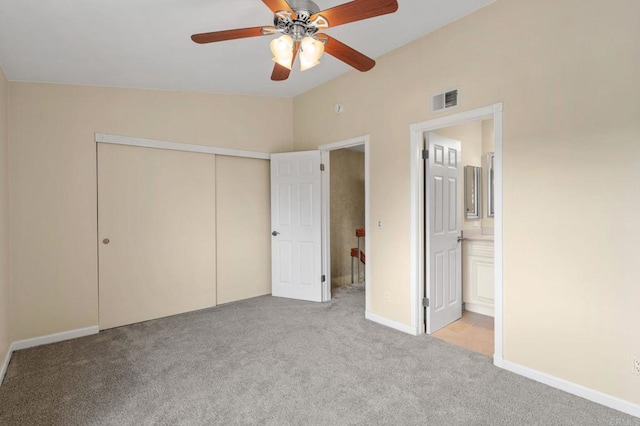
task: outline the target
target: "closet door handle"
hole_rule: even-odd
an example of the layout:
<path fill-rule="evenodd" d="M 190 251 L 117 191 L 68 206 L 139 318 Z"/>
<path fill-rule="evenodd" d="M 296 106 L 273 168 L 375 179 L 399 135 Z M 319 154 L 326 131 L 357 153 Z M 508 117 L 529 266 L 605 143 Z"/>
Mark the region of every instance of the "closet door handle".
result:
<path fill-rule="evenodd" d="M 275 231 L 274 230 L 271 234 L 273 235 L 271 236 L 276 236 L 280 234 L 279 232 Z"/>
<path fill-rule="evenodd" d="M 107 238 L 106 238 L 102 240 L 103 244 L 108 245 L 110 242 L 111 241 Z"/>

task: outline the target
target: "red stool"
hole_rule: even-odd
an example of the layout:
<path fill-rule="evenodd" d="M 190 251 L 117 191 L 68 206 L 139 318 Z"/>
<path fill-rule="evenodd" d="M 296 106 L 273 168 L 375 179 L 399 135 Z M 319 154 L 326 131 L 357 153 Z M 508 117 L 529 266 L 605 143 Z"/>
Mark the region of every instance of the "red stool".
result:
<path fill-rule="evenodd" d="M 357 270 L 358 282 L 360 282 L 360 275 L 361 277 L 360 268 L 360 263 L 367 265 L 366 264 L 366 258 L 364 253 L 362 252 L 360 239 L 365 237 L 365 228 L 358 228 L 355 230 L 355 234 L 358 240 L 358 248 L 351 248 L 351 283 L 354 283 L 354 264 L 353 266 L 354 259 L 358 259 L 358 266 Z M 366 279 L 366 269 L 364 278 Z"/>

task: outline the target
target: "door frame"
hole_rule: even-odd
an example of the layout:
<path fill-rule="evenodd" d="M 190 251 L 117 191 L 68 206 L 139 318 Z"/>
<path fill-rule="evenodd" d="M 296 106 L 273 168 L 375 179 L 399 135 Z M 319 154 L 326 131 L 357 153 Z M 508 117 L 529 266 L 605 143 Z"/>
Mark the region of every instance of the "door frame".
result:
<path fill-rule="evenodd" d="M 369 134 L 333 143 L 318 146 L 321 153 L 321 162 L 325 165 L 325 170 L 322 174 L 322 196 L 321 200 L 322 218 L 322 266 L 326 279 L 323 283 L 323 302 L 327 302 L 331 300 L 331 268 L 330 223 L 330 152 L 355 146 L 364 145 L 365 161 L 365 245 L 364 249 L 366 254 L 365 273 L 365 286 L 366 312 L 370 307 L 371 269 L 370 214 L 370 139 Z"/>
<path fill-rule="evenodd" d="M 425 217 L 424 200 L 424 180 L 425 172 L 421 153 L 424 145 L 423 133 L 480 120 L 494 119 L 495 156 L 494 161 L 494 239 L 495 299 L 495 331 L 494 364 L 501 362 L 503 355 L 503 103 L 497 103 L 473 110 L 445 116 L 419 123 L 410 125 L 411 138 L 410 145 L 411 211 L 410 228 L 411 242 L 410 261 L 411 273 L 410 277 L 411 289 L 411 323 L 416 335 L 425 334 L 424 319 L 425 313 L 422 304 L 425 291 L 424 287 L 425 271 L 424 263 L 425 255 L 424 221 Z"/>

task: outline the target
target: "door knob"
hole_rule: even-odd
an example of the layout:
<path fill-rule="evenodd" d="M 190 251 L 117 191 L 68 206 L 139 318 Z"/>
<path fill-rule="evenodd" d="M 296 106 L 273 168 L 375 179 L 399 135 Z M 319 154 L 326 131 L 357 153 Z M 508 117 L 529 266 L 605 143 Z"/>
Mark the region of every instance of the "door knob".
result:
<path fill-rule="evenodd" d="M 103 239 L 103 244 L 107 245 L 108 243 L 109 245 L 110 241 L 108 238 L 104 238 L 106 239 Z"/>
<path fill-rule="evenodd" d="M 272 234 L 272 236 L 276 236 L 280 234 L 279 232 L 275 231 L 273 231 Z"/>

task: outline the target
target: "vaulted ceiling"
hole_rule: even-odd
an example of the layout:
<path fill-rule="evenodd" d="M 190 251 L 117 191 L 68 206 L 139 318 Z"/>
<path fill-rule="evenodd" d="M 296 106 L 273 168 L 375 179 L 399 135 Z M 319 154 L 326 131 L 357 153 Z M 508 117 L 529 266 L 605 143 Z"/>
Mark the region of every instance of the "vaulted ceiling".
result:
<path fill-rule="evenodd" d="M 269 44 L 274 35 L 202 45 L 192 43 L 191 34 L 237 28 L 273 25 L 273 14 L 260 0 L 24 0 L 0 0 L 0 63 L 9 79 L 15 81 L 50 82 L 73 84 L 292 97 L 302 93 L 353 69 L 329 55 L 322 56 L 320 65 L 304 72 L 294 68 L 289 79 L 283 82 L 275 82 L 270 80 L 273 64 Z M 484 6 L 494 0 L 399 0 L 399 9 L 396 13 L 328 29 L 326 33 L 374 59 Z M 314 0 L 322 10 L 342 4 L 347 0 Z"/>

